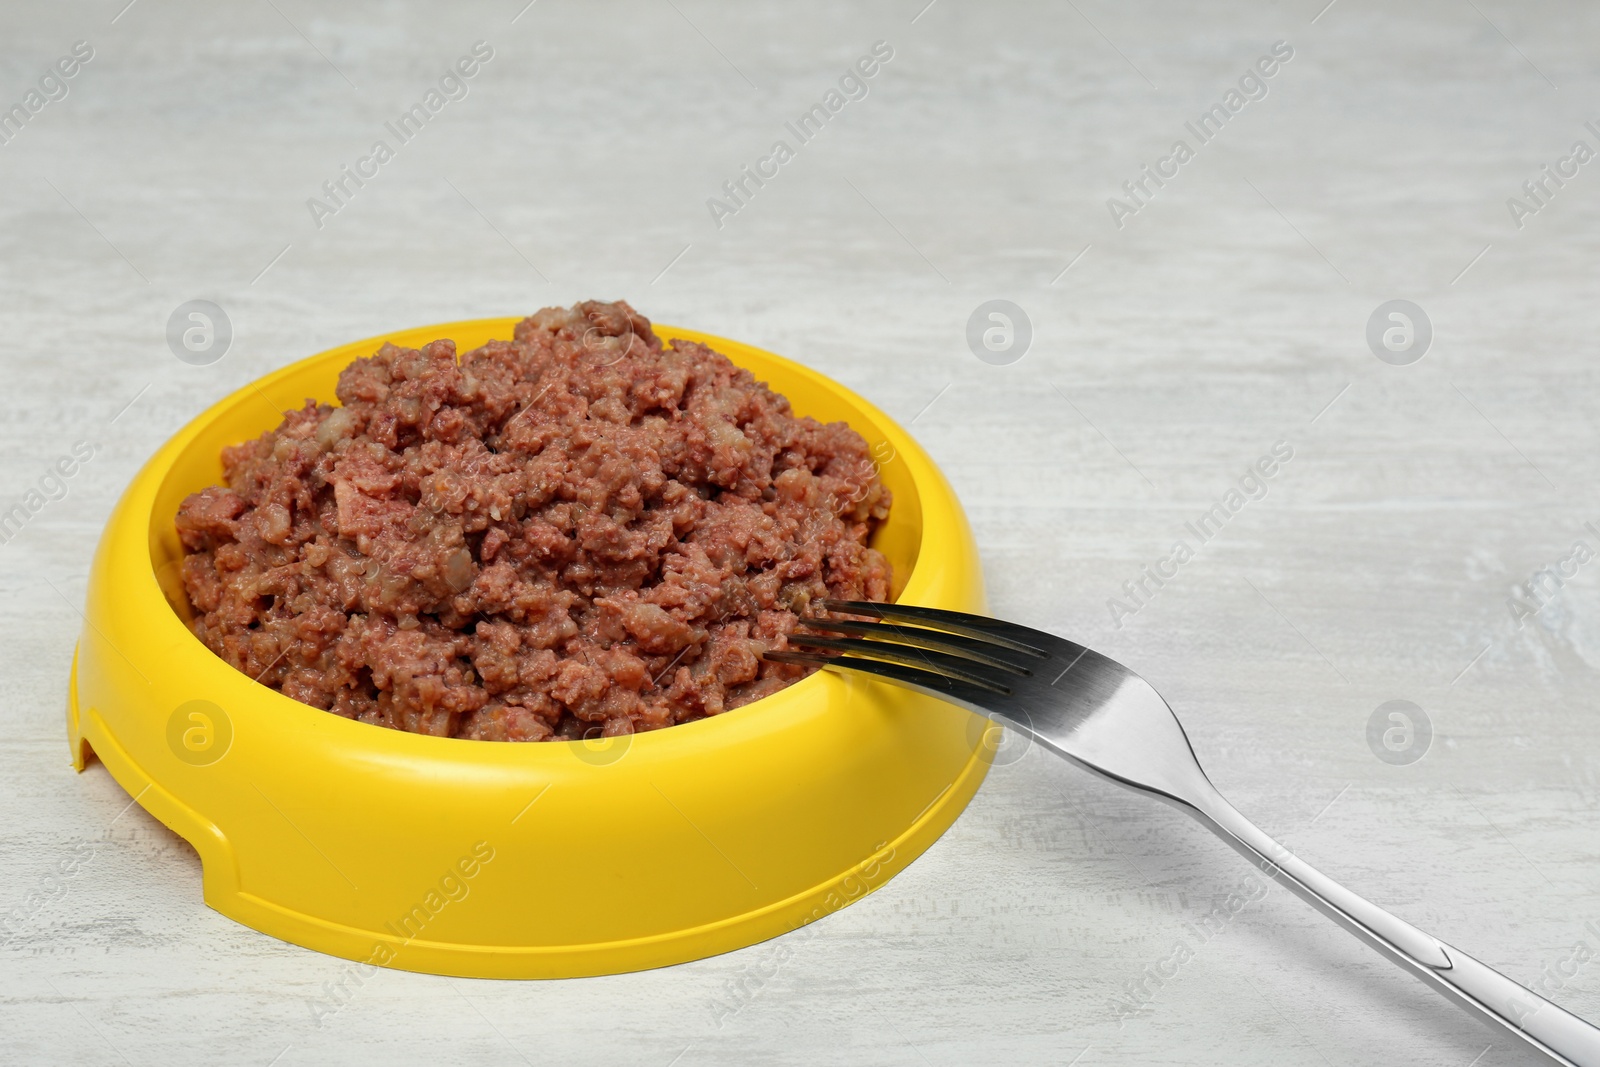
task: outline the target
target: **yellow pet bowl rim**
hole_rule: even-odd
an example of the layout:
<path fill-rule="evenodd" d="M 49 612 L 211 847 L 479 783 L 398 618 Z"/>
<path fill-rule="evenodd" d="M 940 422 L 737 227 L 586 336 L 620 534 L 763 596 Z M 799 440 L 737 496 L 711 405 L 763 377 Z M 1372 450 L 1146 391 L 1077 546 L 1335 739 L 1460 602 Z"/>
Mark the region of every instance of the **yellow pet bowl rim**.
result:
<path fill-rule="evenodd" d="M 212 406 L 168 441 L 136 476 L 110 516 L 91 568 L 84 629 L 73 662 L 67 716 L 72 759 L 80 772 L 94 755 L 140 805 L 196 848 L 208 906 L 260 932 L 362 964 L 472 977 L 569 977 L 636 970 L 682 962 L 753 944 L 811 922 L 874 891 L 929 846 L 954 821 L 981 783 L 993 749 L 990 725 L 960 708 L 873 680 L 820 671 L 778 693 L 721 716 L 635 736 L 587 742 L 508 744 L 420 736 L 353 722 L 301 704 L 228 667 L 189 631 L 172 517 L 185 494 L 221 482 L 220 448 L 271 429 L 307 396 L 331 401 L 338 370 L 388 341 L 411 347 L 450 337 L 463 352 L 511 332 L 517 317 L 420 326 L 341 346 L 271 373 Z M 877 408 L 814 370 L 757 348 L 699 332 L 657 325 L 661 338 L 703 341 L 787 396 L 798 414 L 848 422 L 866 438 L 896 501 L 874 543 L 894 563 L 899 601 L 972 612 L 984 610 L 981 570 L 969 525 L 948 483 L 916 441 Z"/>

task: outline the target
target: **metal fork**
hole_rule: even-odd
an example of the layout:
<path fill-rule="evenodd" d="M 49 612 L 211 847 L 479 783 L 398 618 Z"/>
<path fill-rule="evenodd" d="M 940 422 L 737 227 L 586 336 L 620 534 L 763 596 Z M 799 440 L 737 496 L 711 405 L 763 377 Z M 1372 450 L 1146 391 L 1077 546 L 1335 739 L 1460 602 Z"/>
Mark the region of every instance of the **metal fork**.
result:
<path fill-rule="evenodd" d="M 1156 796 L 1195 817 L 1258 867 L 1399 965 L 1462 1006 L 1503 1027 L 1558 1062 L 1576 1067 L 1600 1067 L 1600 1030 L 1461 951 L 1421 931 L 1342 886 L 1300 860 L 1239 813 L 1208 781 L 1175 714 L 1151 685 L 1128 668 L 1081 645 L 1033 629 L 985 617 L 914 606 L 824 600 L 821 608 L 880 622 L 804 617 L 802 626 L 838 637 L 796 631 L 788 643 L 817 651 L 769 651 L 766 659 L 861 671 L 962 706 L 1016 730 L 1056 754 L 1131 789 Z"/>

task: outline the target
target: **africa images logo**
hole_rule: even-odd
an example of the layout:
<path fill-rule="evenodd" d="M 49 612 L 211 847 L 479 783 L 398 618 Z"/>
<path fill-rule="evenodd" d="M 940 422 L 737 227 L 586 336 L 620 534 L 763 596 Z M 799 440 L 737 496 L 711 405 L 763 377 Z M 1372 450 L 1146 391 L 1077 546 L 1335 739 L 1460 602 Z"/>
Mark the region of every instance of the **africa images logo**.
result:
<path fill-rule="evenodd" d="M 1270 453 L 1261 455 L 1222 496 L 1194 520 L 1184 523 L 1185 536 L 1180 536 L 1173 544 L 1169 554 L 1143 567 L 1135 578 L 1124 581 L 1122 589 L 1126 599 L 1111 596 L 1106 602 L 1112 625 L 1119 630 L 1126 619 L 1136 615 L 1148 605 L 1162 588 L 1177 577 L 1182 567 L 1197 556 L 1199 550 L 1216 537 L 1230 520 L 1251 502 L 1265 499 L 1270 491 L 1269 480 L 1283 469 L 1295 455 L 1293 446 L 1285 440 L 1280 440 L 1272 446 Z"/>
<path fill-rule="evenodd" d="M 1196 146 L 1203 146 L 1217 137 L 1228 122 L 1251 102 L 1264 99 L 1269 93 L 1269 82 L 1296 54 L 1288 41 L 1280 40 L 1271 45 L 1270 54 L 1264 54 L 1225 92 L 1220 100 L 1205 110 L 1193 121 L 1184 122 L 1185 129 L 1195 138 Z M 1172 145 L 1168 154 L 1159 158 L 1153 166 L 1146 163 L 1136 177 L 1122 184 L 1127 200 L 1115 196 L 1107 199 L 1111 222 L 1120 230 L 1128 217 L 1138 214 L 1168 182 L 1179 175 L 1181 167 L 1196 157 L 1197 149 L 1180 137 Z"/>
<path fill-rule="evenodd" d="M 384 138 L 374 141 L 368 154 L 357 159 L 353 167 L 344 163 L 335 176 L 322 184 L 323 197 L 310 197 L 306 202 L 311 218 L 317 229 L 322 229 L 327 218 L 335 215 L 347 207 L 357 192 L 380 173 L 380 168 L 396 157 L 398 148 L 415 139 L 426 125 L 442 111 L 450 101 L 463 101 L 470 93 L 470 82 L 495 55 L 493 47 L 481 40 L 474 43 L 468 55 L 464 55 L 438 79 L 438 87 L 430 87 L 420 100 L 384 126 L 396 141 L 393 148 Z"/>
<path fill-rule="evenodd" d="M 797 147 L 806 145 L 819 136 L 828 122 L 851 102 L 864 100 L 870 92 L 869 83 L 894 56 L 894 49 L 886 40 L 879 40 L 872 45 L 870 53 L 862 56 L 837 81 L 838 88 L 829 88 L 818 102 L 784 125 L 797 144 L 792 146 L 784 139 L 775 140 L 768 154 L 755 160 L 754 167 L 744 164 L 736 176 L 722 184 L 723 197 L 708 197 L 706 203 L 712 221 L 719 230 L 725 225 L 725 219 L 736 214 L 750 203 L 756 192 L 779 175 L 781 167 L 797 157 Z"/>
<path fill-rule="evenodd" d="M 37 81 L 37 87 L 29 89 L 19 102 L 0 112 L 0 145 L 6 145 L 21 134 L 26 125 L 50 104 L 64 100 L 70 93 L 70 82 L 96 55 L 90 42 L 80 40 L 73 45 L 69 54 L 61 56 Z"/>

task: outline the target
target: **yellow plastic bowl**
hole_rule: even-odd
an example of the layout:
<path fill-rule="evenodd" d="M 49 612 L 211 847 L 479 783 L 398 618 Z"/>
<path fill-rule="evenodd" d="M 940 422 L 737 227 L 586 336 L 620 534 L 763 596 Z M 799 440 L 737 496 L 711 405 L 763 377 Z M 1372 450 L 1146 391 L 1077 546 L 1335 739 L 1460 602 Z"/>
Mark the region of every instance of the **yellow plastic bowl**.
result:
<path fill-rule="evenodd" d="M 109 519 L 92 566 L 84 630 L 74 660 L 67 715 L 72 757 L 80 772 L 94 753 L 136 801 L 197 849 L 207 905 L 261 932 L 346 959 L 424 972 L 477 977 L 565 977 L 622 972 L 682 962 L 753 944 L 812 921 L 871 892 L 923 851 L 955 820 L 982 780 L 992 748 L 986 722 L 954 706 L 869 679 L 819 672 L 773 695 L 720 716 L 634 736 L 594 741 L 511 744 L 412 735 L 342 718 L 296 702 L 229 667 L 190 632 L 173 516 L 185 495 L 221 481 L 220 449 L 268 430 L 308 397 L 331 400 L 338 371 L 388 340 L 407 347 L 452 337 L 462 352 L 511 334 L 515 318 L 437 324 L 350 344 L 296 363 L 232 394 L 183 428 L 139 472 Z M 658 326 L 660 336 L 704 341 L 788 397 L 799 414 L 847 422 L 866 438 L 894 495 L 893 512 L 874 543 L 892 561 L 901 602 L 981 612 L 982 576 L 969 526 L 950 487 L 923 450 L 877 408 L 804 366 L 758 349 L 704 334 Z"/>

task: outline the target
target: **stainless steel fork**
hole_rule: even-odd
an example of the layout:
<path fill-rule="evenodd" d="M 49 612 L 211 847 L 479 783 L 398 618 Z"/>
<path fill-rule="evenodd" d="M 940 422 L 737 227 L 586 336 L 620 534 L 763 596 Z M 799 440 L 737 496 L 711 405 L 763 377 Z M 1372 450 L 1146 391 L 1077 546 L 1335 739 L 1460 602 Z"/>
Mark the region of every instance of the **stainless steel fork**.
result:
<path fill-rule="evenodd" d="M 881 622 L 805 617 L 801 625 L 838 637 L 796 631 L 788 643 L 817 651 L 771 651 L 769 659 L 860 671 L 961 705 L 1017 730 L 1050 751 L 1131 789 L 1156 796 L 1189 813 L 1272 877 L 1395 962 L 1464 1007 L 1501 1026 L 1560 1063 L 1582 1067 L 1600 1067 L 1600 1030 L 1459 950 L 1423 932 L 1328 878 L 1289 852 L 1243 816 L 1216 790 L 1201 768 L 1175 714 L 1151 685 L 1123 665 L 1080 645 L 1037 630 L 981 616 L 910 606 L 823 600 L 825 610 Z"/>

